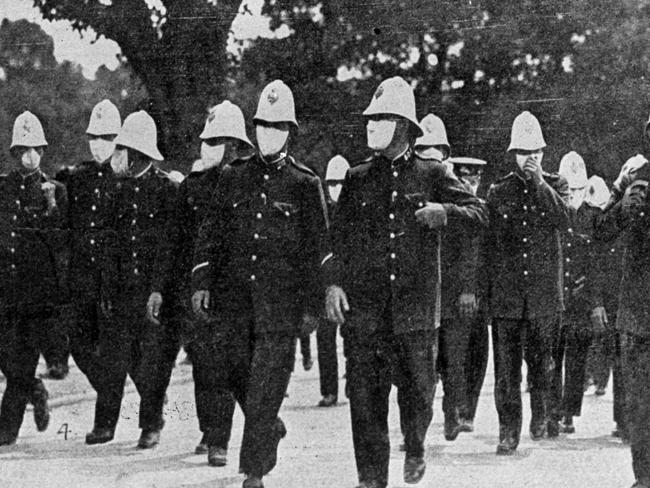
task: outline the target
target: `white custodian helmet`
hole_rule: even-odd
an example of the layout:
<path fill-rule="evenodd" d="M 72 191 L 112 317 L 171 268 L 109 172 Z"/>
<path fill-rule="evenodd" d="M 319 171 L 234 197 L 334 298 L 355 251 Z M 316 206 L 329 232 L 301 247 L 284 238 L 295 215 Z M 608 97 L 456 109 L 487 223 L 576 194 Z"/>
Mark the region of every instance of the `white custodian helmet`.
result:
<path fill-rule="evenodd" d="M 13 127 L 11 148 L 18 146 L 31 147 L 38 147 L 47 146 L 48 144 L 45 138 L 43 128 L 38 118 L 32 113 L 28 111 L 25 111 L 16 118 Z"/>
<path fill-rule="evenodd" d="M 121 116 L 116 106 L 109 99 L 105 99 L 95 105 L 92 111 L 88 127 L 86 131 L 87 134 L 97 136 L 116 135 L 120 132 L 121 126 Z"/>
<path fill-rule="evenodd" d="M 419 124 L 422 129 L 424 134 L 415 141 L 415 146 L 444 146 L 447 150 L 447 158 L 450 154 L 451 150 L 446 131 L 446 128 L 441 118 L 433 114 L 429 114 L 421 120 Z"/>
<path fill-rule="evenodd" d="M 295 105 L 292 91 L 282 80 L 275 80 L 265 86 L 260 96 L 256 113 L 253 120 L 255 122 L 279 123 L 283 122 L 292 123 L 297 129 L 298 125 L 295 114 Z"/>
<path fill-rule="evenodd" d="M 633 174 L 648 164 L 648 160 L 641 154 L 637 154 L 626 161 L 622 167 L 618 176 L 613 185 L 614 188 L 619 191 L 625 191 L 626 187 L 634 178 Z"/>
<path fill-rule="evenodd" d="M 414 127 L 418 137 L 423 136 L 423 131 L 418 122 L 416 114 L 416 109 L 415 96 L 412 88 L 403 78 L 396 76 L 385 80 L 379 85 L 374 94 L 369 105 L 363 113 L 364 116 L 385 115 L 396 115 L 404 118 L 410 121 Z"/>
<path fill-rule="evenodd" d="M 142 110 L 131 114 L 126 118 L 123 125 L 114 142 L 117 145 L 133 149 L 142 153 L 154 160 L 161 162 L 164 158 L 157 148 L 157 130 L 155 122 L 151 116 L 146 112 Z"/>
<path fill-rule="evenodd" d="M 611 195 L 606 183 L 601 177 L 595 175 L 590 177 L 587 183 L 587 189 L 585 198 L 585 202 L 592 206 L 601 208 L 602 210 L 606 206 L 610 199 Z"/>
<path fill-rule="evenodd" d="M 199 137 L 204 140 L 206 139 L 227 137 L 236 139 L 243 142 L 252 148 L 253 146 L 246 133 L 244 116 L 240 108 L 229 101 L 224 101 L 211 109 L 202 132 Z"/>
<path fill-rule="evenodd" d="M 344 179 L 346 174 L 350 167 L 349 163 L 344 157 L 340 155 L 335 155 L 329 162 L 326 170 L 325 181 L 339 181 Z"/>
<path fill-rule="evenodd" d="M 508 152 L 515 150 L 532 151 L 543 149 L 546 145 L 538 119 L 528 111 L 524 111 L 516 117 L 513 123 L 511 134 L 511 140 Z"/>
<path fill-rule="evenodd" d="M 558 173 L 566 179 L 570 189 L 577 189 L 586 187 L 588 180 L 585 163 L 582 157 L 575 151 L 571 151 L 563 156 L 560 162 Z"/>

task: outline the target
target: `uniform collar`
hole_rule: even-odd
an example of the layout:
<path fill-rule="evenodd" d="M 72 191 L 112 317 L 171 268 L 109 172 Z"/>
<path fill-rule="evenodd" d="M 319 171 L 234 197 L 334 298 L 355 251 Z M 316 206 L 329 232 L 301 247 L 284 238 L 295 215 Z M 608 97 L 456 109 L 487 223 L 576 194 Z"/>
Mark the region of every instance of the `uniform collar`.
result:
<path fill-rule="evenodd" d="M 39 167 L 37 169 L 28 174 L 24 175 L 18 170 L 13 171 L 17 180 L 24 184 L 30 184 L 41 180 L 43 174 Z"/>
<path fill-rule="evenodd" d="M 283 151 L 276 156 L 269 160 L 265 159 L 265 157 L 260 153 L 258 153 L 258 158 L 257 158 L 263 168 L 264 167 L 265 169 L 272 168 L 280 170 L 286 166 L 287 162 L 287 152 Z"/>
<path fill-rule="evenodd" d="M 135 175 L 133 175 L 133 178 L 138 179 L 144 176 L 150 171 L 153 166 L 153 163 L 150 162 L 146 168 L 139 173 Z"/>

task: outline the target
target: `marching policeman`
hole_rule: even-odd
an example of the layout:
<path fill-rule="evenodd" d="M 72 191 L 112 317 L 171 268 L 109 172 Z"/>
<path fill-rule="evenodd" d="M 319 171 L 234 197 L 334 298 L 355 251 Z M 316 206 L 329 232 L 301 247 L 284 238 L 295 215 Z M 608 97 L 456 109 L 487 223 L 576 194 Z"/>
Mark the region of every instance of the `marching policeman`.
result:
<path fill-rule="evenodd" d="M 71 301 L 71 313 L 68 330 L 71 353 L 76 364 L 96 390 L 102 389 L 96 383 L 101 380 L 98 361 L 98 345 L 101 324 L 100 311 L 101 264 L 104 256 L 104 246 L 110 231 L 112 218 L 111 193 L 113 182 L 110 160 L 115 148 L 114 140 L 121 128 L 121 118 L 117 107 L 108 100 L 103 100 L 93 108 L 86 132 L 91 154 L 93 159 L 69 168 L 65 168 L 57 174 L 57 180 L 66 185 L 69 201 L 67 218 L 70 252 L 74 259 L 69 260 L 68 285 Z"/>
<path fill-rule="evenodd" d="M 607 324 L 607 314 L 601 302 L 597 297 L 599 281 L 596 275 L 599 271 L 598 260 L 598 250 L 592 239 L 594 218 L 601 212 L 600 208 L 590 205 L 587 199 L 587 173 L 583 157 L 572 151 L 564 156 L 560 163 L 559 174 L 567 180 L 570 193 L 569 202 L 571 213 L 570 227 L 562 235 L 564 266 L 564 296 L 566 309 L 563 315 L 558 346 L 554 352 L 555 378 L 553 384 L 554 400 L 559 407 L 556 417 L 563 416 L 561 428 L 566 433 L 574 433 L 573 417 L 580 415 L 584 390 L 587 358 L 593 338 L 602 336 Z"/>
<path fill-rule="evenodd" d="M 404 467 L 404 481 L 415 484 L 425 475 L 424 440 L 431 420 L 435 381 L 436 318 L 439 292 L 438 232 L 446 226 L 462 225 L 479 228 L 486 223 L 484 207 L 443 164 L 420 160 L 413 153 L 413 142 L 423 134 L 415 115 L 415 101 L 412 89 L 402 78 L 394 77 L 381 82 L 366 110 L 368 146 L 377 154 L 347 172 L 333 222 L 333 253 L 324 263 L 325 280 L 328 285 L 326 303 L 328 318 L 343 325 L 342 332 L 348 364 L 348 381 L 354 448 L 360 487 L 374 488 L 387 486 L 390 449 L 387 422 L 389 393 L 393 382 L 400 391 L 402 424 L 404 428 L 406 456 Z"/>
<path fill-rule="evenodd" d="M 619 238 L 623 239 L 625 249 L 620 301 L 616 326 L 620 335 L 625 396 L 626 422 L 632 454 L 632 465 L 635 478 L 634 488 L 650 488 L 650 389 L 647 384 L 650 373 L 650 310 L 648 306 L 650 261 L 649 235 L 650 229 L 650 209 L 647 196 L 647 190 L 650 179 L 650 165 L 645 158 L 638 158 L 634 161 L 629 161 L 624 165 L 612 191 L 612 198 L 603 213 L 595 222 L 595 238 L 603 242 L 612 243 Z"/>
<path fill-rule="evenodd" d="M 288 154 L 290 131 L 297 128 L 292 91 L 281 80 L 274 80 L 262 90 L 254 119 L 259 153 L 247 160 L 237 160 L 224 169 L 198 236 L 193 273 L 193 309 L 200 315 L 211 314 L 214 318 L 215 334 L 219 334 L 227 344 L 225 353 L 218 358 L 222 391 L 230 390 L 244 407 L 245 421 L 240 457 L 240 469 L 246 476 L 243 486 L 247 488 L 263 487 L 262 479 L 276 464 L 278 442 L 287 433 L 284 424 L 277 416 L 287 388 L 293 366 L 296 339 L 300 332 L 312 329 L 322 308 L 322 290 L 318 277 L 327 231 L 327 216 L 319 177 Z"/>
<path fill-rule="evenodd" d="M 172 275 L 180 291 L 185 318 L 190 324 L 190 329 L 187 333 L 188 351 L 191 356 L 197 414 L 200 429 L 204 436 L 194 451 L 198 454 L 207 454 L 209 464 L 215 466 L 225 466 L 235 404 L 232 388 L 227 387 L 227 371 L 221 359 L 227 356 L 230 343 L 218 328 L 218 321 L 197 319 L 191 312 L 191 275 L 194 247 L 199 227 L 209 209 L 213 193 L 219 182 L 225 166 L 254 148 L 246 133 L 244 117 L 239 108 L 227 100 L 211 109 L 201 135 L 201 171 L 194 171 L 182 182 L 179 188 L 175 217 L 170 221 L 172 225 L 167 234 L 166 255 L 161 258 L 172 262 L 166 268 Z M 167 298 L 157 291 L 150 296 L 148 304 L 148 316 L 154 320 Z M 239 396 L 240 405 L 244 409 L 244 399 Z"/>
<path fill-rule="evenodd" d="M 317 341 L 318 361 L 320 380 L 320 387 L 322 398 L 318 403 L 318 407 L 328 407 L 336 405 L 338 398 L 338 363 L 336 339 L 338 327 L 336 323 L 327 320 L 323 320 L 317 330 Z M 348 162 L 342 155 L 336 155 L 328 162 L 325 178 L 326 195 L 329 213 L 333 213 L 339 198 L 345 176 L 350 167 Z"/>
<path fill-rule="evenodd" d="M 443 403 L 445 438 L 453 441 L 460 432 L 471 432 L 480 394 L 486 371 L 489 352 L 489 341 L 488 337 L 485 281 L 482 256 L 483 235 L 468 239 L 463 228 L 450 228 L 442 237 L 442 320 L 439 335 L 439 346 L 438 367 L 444 390 Z M 448 159 L 456 175 L 475 196 L 480 184 L 482 172 L 486 162 L 479 159 L 464 157 L 455 157 Z"/>
<path fill-rule="evenodd" d="M 549 428 L 549 436 L 557 436 L 559 424 L 550 417 L 553 407 L 549 389 L 553 376 L 553 363 L 552 352 L 557 342 L 560 315 L 563 310 L 562 255 L 560 244 L 560 232 L 568 228 L 569 212 L 566 201 L 568 194 L 566 180 L 558 175 L 542 171 L 543 150 L 546 146 L 538 120 L 529 112 L 523 112 L 514 119 L 508 152 L 514 156 L 515 170 L 491 186 L 487 197 L 490 219 L 486 245 L 490 282 L 492 327 L 495 369 L 495 399 L 500 425 L 497 454 L 512 454 L 518 446 L 521 431 L 522 405 L 520 386 L 524 338 L 530 388 L 532 416 L 530 426 L 530 434 L 533 439 L 541 439 Z"/>
<path fill-rule="evenodd" d="M 171 275 L 167 271 L 156 269 L 168 263 L 163 259 L 158 259 L 159 247 L 165 240 L 165 232 L 176 202 L 176 186 L 166 175 L 155 167 L 154 162 L 164 159 L 157 147 L 157 132 L 154 120 L 143 110 L 128 116 L 114 141 L 116 148 L 111 159 L 111 166 L 117 178 L 112 207 L 111 233 L 104 247 L 105 258 L 102 267 L 101 290 L 102 325 L 100 332 L 99 351 L 102 377 L 98 384 L 94 429 L 85 437 L 88 444 L 107 442 L 113 438 L 119 415 L 126 376 L 130 374 L 140 395 L 139 425 L 142 430 L 138 444 L 138 448 L 151 448 L 159 443 L 160 433 L 164 423 L 162 413 L 164 398 L 178 350 L 177 331 L 169 324 L 163 308 L 156 324 L 144 318 L 149 295 L 153 291 L 166 291 L 172 287 L 165 279 Z"/>
<path fill-rule="evenodd" d="M 34 416 L 38 431 L 44 431 L 49 424 L 48 395 L 40 380 L 34 378 L 39 358 L 39 340 L 43 323 L 50 320 L 61 303 L 63 287 L 60 281 L 65 270 L 65 219 L 67 200 L 65 187 L 46 176 L 39 167 L 47 144 L 40 121 L 30 112 L 23 112 L 14 122 L 10 152 L 17 165 L 0 183 L 0 318 L 0 368 L 7 381 L 0 409 L 0 445 L 15 444 L 23 419 L 26 404 L 30 399 L 34 405 Z"/>

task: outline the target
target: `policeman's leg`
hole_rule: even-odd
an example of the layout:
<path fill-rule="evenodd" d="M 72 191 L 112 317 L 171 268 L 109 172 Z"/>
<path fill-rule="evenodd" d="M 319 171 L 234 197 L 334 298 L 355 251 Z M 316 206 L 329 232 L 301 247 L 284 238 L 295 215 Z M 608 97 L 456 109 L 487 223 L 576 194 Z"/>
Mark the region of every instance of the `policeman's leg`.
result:
<path fill-rule="evenodd" d="M 495 318 L 492 323 L 495 381 L 495 402 L 498 414 L 500 430 L 499 435 L 501 441 L 511 436 L 517 444 L 520 438 L 522 417 L 521 380 L 522 356 L 523 349 L 522 340 L 522 324 L 520 320 L 500 319 Z"/>
<path fill-rule="evenodd" d="M 403 397 L 402 403 L 403 407 L 400 411 L 400 415 L 403 416 L 406 453 L 407 457 L 423 458 L 424 452 L 424 443 L 427 431 L 433 416 L 433 402 L 435 390 L 435 374 L 434 363 L 436 342 L 434 332 L 415 332 L 401 335 L 395 337 L 397 358 L 396 362 L 397 384 L 399 390 Z"/>
<path fill-rule="evenodd" d="M 443 386 L 445 390 L 445 395 L 443 400 L 443 409 L 446 415 L 457 416 L 465 416 L 467 409 L 467 404 L 466 394 L 467 388 L 465 368 L 465 364 L 469 342 L 470 329 L 472 324 L 472 321 L 458 317 L 455 318 L 447 322 L 446 341 L 445 347 L 447 358 L 445 362 L 447 367 L 446 380 L 443 380 Z M 447 408 L 444 408 L 445 401 L 448 403 Z"/>
<path fill-rule="evenodd" d="M 245 419 L 244 431 L 240 455 L 240 471 L 251 476 L 262 477 L 272 470 L 277 461 L 277 447 L 280 439 L 287 433 L 278 415 L 288 384 L 293 366 L 295 351 L 295 337 L 290 334 L 268 334 L 255 336 L 250 367 L 250 375 L 246 394 Z"/>
<path fill-rule="evenodd" d="M 97 383 L 101 380 L 101 372 L 99 362 L 99 331 L 100 323 L 98 307 L 96 303 L 92 301 L 81 301 L 73 304 L 70 308 L 69 327 L 70 349 L 71 355 L 75 363 L 79 369 L 87 378 L 91 385 L 95 390 L 99 387 Z"/>
<path fill-rule="evenodd" d="M 562 403 L 562 410 L 567 417 L 580 416 L 584 392 L 584 384 L 586 372 L 587 359 L 592 341 L 593 336 L 589 317 L 586 312 L 572 318 L 571 322 L 567 326 L 569 327 L 568 342 L 565 358 L 565 382 Z"/>
<path fill-rule="evenodd" d="M 323 397 L 330 395 L 338 398 L 338 362 L 336 346 L 337 330 L 336 324 L 326 320 L 322 320 L 316 333 L 317 343 L 318 364 L 320 381 L 320 392 Z"/>
<path fill-rule="evenodd" d="M 67 375 L 69 370 L 68 365 L 70 354 L 70 342 L 67 331 L 68 327 L 66 323 L 70 316 L 62 309 L 50 317 L 44 318 L 41 324 L 42 335 L 40 334 L 41 341 L 40 346 L 41 352 L 46 362 L 49 377 L 53 379 L 62 379 Z"/>
<path fill-rule="evenodd" d="M 451 335 L 450 329 L 454 325 L 452 320 L 448 319 L 442 319 L 440 328 L 438 330 L 438 352 L 436 362 L 436 379 L 439 378 L 442 384 L 443 392 L 442 407 L 445 417 L 452 414 L 454 403 L 453 398 L 453 394 L 451 390 L 451 381 L 449 380 L 451 365 L 449 364 L 451 355 L 450 346 L 451 341 L 449 336 Z"/>
<path fill-rule="evenodd" d="M 357 470 L 360 482 L 379 482 L 380 486 L 386 486 L 388 475 L 388 466 L 390 450 L 387 419 L 388 415 L 388 399 L 391 387 L 391 362 L 387 351 L 392 347 L 376 333 L 364 335 L 351 330 L 344 335 L 347 359 L 347 378 L 349 394 L 352 432 Z M 400 392 L 400 415 L 404 422 L 404 431 L 408 430 L 405 422 L 409 415 L 401 411 L 404 407 L 404 397 Z M 385 354 L 379 354 L 378 350 L 384 350 Z"/>
<path fill-rule="evenodd" d="M 479 398 L 486 374 L 489 355 L 489 333 L 487 324 L 483 316 L 479 316 L 474 321 L 469 334 L 470 338 L 467 353 L 465 367 L 467 390 L 467 413 L 466 420 L 473 421 L 476 413 Z"/>
<path fill-rule="evenodd" d="M 29 326 L 29 322 L 12 314 L 8 314 L 3 317 L 4 322 L 1 326 L 3 330 L 3 340 L 0 346 L 0 367 L 6 379 L 6 387 L 0 407 L 0 443 L 4 444 L 13 442 L 18 435 L 23 418 L 26 405 L 31 397 L 34 387 L 34 379 L 39 357 L 39 348 L 37 338 Z"/>
<path fill-rule="evenodd" d="M 613 420 L 617 423 L 617 428 L 623 436 L 627 436 L 627 425 L 626 390 L 625 378 L 622 355 L 622 335 L 618 331 L 614 331 L 614 352 L 613 375 Z"/>

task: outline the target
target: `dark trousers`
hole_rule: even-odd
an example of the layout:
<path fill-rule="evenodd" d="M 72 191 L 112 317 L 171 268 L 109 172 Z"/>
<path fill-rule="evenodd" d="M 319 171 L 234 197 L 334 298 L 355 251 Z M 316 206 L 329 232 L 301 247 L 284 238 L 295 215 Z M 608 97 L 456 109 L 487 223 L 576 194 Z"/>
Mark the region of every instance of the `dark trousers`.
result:
<path fill-rule="evenodd" d="M 299 342 L 301 355 L 303 359 L 311 359 L 311 334 L 304 334 L 299 336 Z"/>
<path fill-rule="evenodd" d="M 188 344 L 188 351 L 191 357 L 197 415 L 200 429 L 208 445 L 227 449 L 231 435 L 232 423 L 236 401 L 244 409 L 250 361 L 251 333 L 247 324 L 225 330 L 218 321 L 210 320 L 196 320 L 195 325 L 197 332 L 194 339 Z"/>
<path fill-rule="evenodd" d="M 588 310 L 573 310 L 569 309 L 563 316 L 558 345 L 554 355 L 555 372 L 551 390 L 554 397 L 554 403 L 560 407 L 556 417 L 565 416 L 580 416 L 584 392 L 584 385 L 586 374 L 587 360 L 593 337 L 592 327 Z"/>
<path fill-rule="evenodd" d="M 531 426 L 542 423 L 549 419 L 558 406 L 554 404 L 550 389 L 554 375 L 554 365 L 553 356 L 558 340 L 560 320 L 556 315 L 528 320 L 493 318 L 492 325 L 492 332 L 494 355 L 495 383 L 495 401 L 498 414 L 500 430 L 500 440 L 511 437 L 518 441 L 520 437 L 522 419 L 521 372 L 524 349 L 528 366 L 528 381 L 530 385 L 531 407 L 532 413 Z"/>
<path fill-rule="evenodd" d="M 22 423 L 26 405 L 31 398 L 36 385 L 39 381 L 34 376 L 37 368 L 39 357 L 39 346 L 43 321 L 49 319 L 48 314 L 20 314 L 14 310 L 0 312 L 0 368 L 6 379 L 6 387 L 0 407 L 0 432 L 17 438 Z"/>
<path fill-rule="evenodd" d="M 625 428 L 625 382 L 622 363 L 621 339 L 621 335 L 615 326 L 616 322 L 616 315 L 610 313 L 609 318 L 610 326 L 603 335 L 593 340 L 591 354 L 589 360 L 590 364 L 589 366 L 595 382 L 598 386 L 606 387 L 611 369 L 613 380 L 613 419 L 621 428 Z"/>
<path fill-rule="evenodd" d="M 250 351 L 250 363 L 245 393 L 245 422 L 240 457 L 240 472 L 259 477 L 266 475 L 277 464 L 277 448 L 280 440 L 286 433 L 283 422 L 277 417 L 288 386 L 295 358 L 295 335 L 282 333 L 253 335 Z"/>
<path fill-rule="evenodd" d="M 40 349 L 48 367 L 53 366 L 58 366 L 67 367 L 70 354 L 69 338 L 67 333 L 68 325 L 66 322 L 68 315 L 64 313 L 43 322 L 42 326 L 45 332 L 41 335 L 41 340 Z"/>
<path fill-rule="evenodd" d="M 177 329 L 165 324 L 153 325 L 144 318 L 144 302 L 137 306 L 115 310 L 110 318 L 102 319 L 105 325 L 100 327 L 99 340 L 99 358 L 98 363 L 99 377 L 96 388 L 97 396 L 95 411 L 95 427 L 114 429 L 118 420 L 126 377 L 130 375 L 140 396 L 139 427 L 144 430 L 154 430 L 161 429 L 164 423 L 162 413 L 165 395 L 179 349 Z"/>
<path fill-rule="evenodd" d="M 631 335 L 625 335 L 622 339 L 623 366 L 625 378 L 628 427 L 629 431 L 634 475 L 636 479 L 645 485 L 650 485 L 650 383 L 648 379 L 650 375 L 650 338 Z"/>
<path fill-rule="evenodd" d="M 359 482 L 377 482 L 382 488 L 387 485 L 390 450 L 388 426 L 388 400 L 392 384 L 397 385 L 400 420 L 403 429 L 407 457 L 423 457 L 426 434 L 433 415 L 432 407 L 435 390 L 435 377 L 436 333 L 429 330 L 397 335 L 392 332 L 392 319 L 389 305 L 379 317 L 373 314 L 350 314 L 344 332 L 353 441 Z M 374 333 L 366 333 L 369 324 Z"/>
<path fill-rule="evenodd" d="M 486 318 L 479 314 L 469 332 L 469 341 L 465 363 L 466 385 L 467 385 L 466 402 L 467 409 L 465 418 L 470 421 L 474 420 L 479 400 L 487 369 L 489 354 L 489 333 Z"/>
<path fill-rule="evenodd" d="M 337 325 L 327 320 L 322 320 L 317 331 L 317 344 L 318 362 L 320 381 L 320 392 L 322 396 L 333 395 L 338 398 L 338 363 L 336 339 L 337 339 Z"/>
<path fill-rule="evenodd" d="M 87 378 L 93 388 L 99 392 L 103 379 L 103 370 L 100 363 L 99 350 L 100 327 L 106 323 L 101 321 L 98 301 L 90 297 L 78 297 L 68 310 L 67 318 L 70 353 L 79 369 Z"/>

